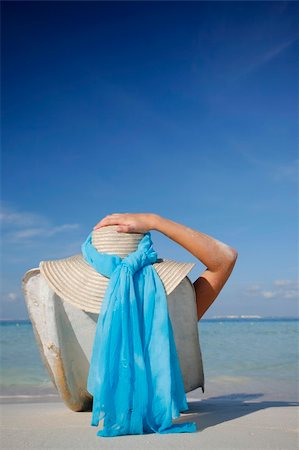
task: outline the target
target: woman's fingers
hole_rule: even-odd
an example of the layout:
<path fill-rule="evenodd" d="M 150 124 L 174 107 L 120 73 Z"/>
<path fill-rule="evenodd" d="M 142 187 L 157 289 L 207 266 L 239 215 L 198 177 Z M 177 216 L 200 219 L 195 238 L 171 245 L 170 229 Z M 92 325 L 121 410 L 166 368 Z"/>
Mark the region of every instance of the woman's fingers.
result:
<path fill-rule="evenodd" d="M 118 225 L 123 224 L 122 214 L 115 213 L 105 217 L 99 222 L 94 226 L 94 229 L 100 228 L 101 226 L 114 225 Z"/>
<path fill-rule="evenodd" d="M 122 232 L 129 233 L 133 231 L 134 231 L 132 227 L 133 226 L 127 225 L 119 225 L 116 229 L 117 232 Z"/>
<path fill-rule="evenodd" d="M 131 232 L 144 233 L 148 231 L 153 227 L 154 215 L 151 213 L 114 213 L 108 215 L 95 225 L 94 228 L 95 229 L 110 225 L 118 225 L 115 231 L 126 232 Z"/>

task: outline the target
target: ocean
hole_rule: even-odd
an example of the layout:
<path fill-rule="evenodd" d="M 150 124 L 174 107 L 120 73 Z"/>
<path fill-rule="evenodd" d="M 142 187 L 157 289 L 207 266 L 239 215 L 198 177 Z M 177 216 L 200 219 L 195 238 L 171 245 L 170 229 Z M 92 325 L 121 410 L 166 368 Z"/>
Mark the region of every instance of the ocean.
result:
<path fill-rule="evenodd" d="M 299 372 L 298 359 L 299 354 L 298 339 L 299 319 L 289 318 L 224 318 L 202 319 L 199 323 L 199 334 L 205 379 L 205 392 L 198 390 L 188 393 L 188 399 L 197 398 L 208 398 L 225 396 L 233 399 L 239 396 L 253 398 L 261 397 L 273 401 L 298 401 L 299 394 L 298 379 Z M 34 335 L 31 321 L 0 321 L 1 341 L 1 374 L 0 399 L 2 403 L 14 401 L 55 401 L 59 399 L 58 394 L 50 379 L 42 361 Z"/>

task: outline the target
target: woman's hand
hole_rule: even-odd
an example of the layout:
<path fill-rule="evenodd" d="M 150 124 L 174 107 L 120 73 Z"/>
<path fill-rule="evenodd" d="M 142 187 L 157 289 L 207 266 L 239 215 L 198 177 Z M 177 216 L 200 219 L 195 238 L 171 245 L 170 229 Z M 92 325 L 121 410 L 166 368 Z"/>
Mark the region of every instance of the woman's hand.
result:
<path fill-rule="evenodd" d="M 134 233 L 145 233 L 155 228 L 156 221 L 158 216 L 157 214 L 149 213 L 115 213 L 106 216 L 99 222 L 95 225 L 94 229 L 110 225 L 119 225 L 115 230 L 119 232 Z"/>

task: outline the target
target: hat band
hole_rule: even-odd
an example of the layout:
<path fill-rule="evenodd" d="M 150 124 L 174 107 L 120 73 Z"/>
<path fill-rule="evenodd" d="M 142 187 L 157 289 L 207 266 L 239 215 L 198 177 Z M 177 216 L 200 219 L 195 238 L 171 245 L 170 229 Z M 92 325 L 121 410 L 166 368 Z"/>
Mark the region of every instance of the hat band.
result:
<path fill-rule="evenodd" d="M 97 426 L 102 418 L 105 418 L 103 428 L 97 432 L 97 436 L 114 436 L 128 434 L 141 434 L 150 432 L 167 433 L 197 431 L 195 422 L 172 425 L 172 417 L 178 417 L 180 412 L 188 409 L 181 370 L 179 364 L 171 323 L 168 312 L 166 294 L 163 284 L 152 264 L 157 260 L 157 254 L 153 248 L 150 231 L 141 240 L 136 251 L 129 254 L 122 260 L 119 256 L 100 253 L 93 245 L 90 234 L 82 246 L 83 257 L 99 272 L 110 279 L 105 294 L 97 322 L 87 382 L 87 389 L 93 396 L 91 426 Z"/>

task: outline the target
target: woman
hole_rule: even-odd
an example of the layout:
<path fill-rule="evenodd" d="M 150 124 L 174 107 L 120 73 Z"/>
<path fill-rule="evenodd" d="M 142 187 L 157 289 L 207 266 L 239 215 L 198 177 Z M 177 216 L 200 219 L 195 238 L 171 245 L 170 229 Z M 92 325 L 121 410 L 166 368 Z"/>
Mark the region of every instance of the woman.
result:
<path fill-rule="evenodd" d="M 193 284 L 196 292 L 197 314 L 197 320 L 199 321 L 217 297 L 230 275 L 234 267 L 238 254 L 236 250 L 228 245 L 212 237 L 154 213 L 115 213 L 106 216 L 99 222 L 95 225 L 94 229 L 109 225 L 118 225 L 117 232 L 136 233 L 144 233 L 153 230 L 159 231 L 182 246 L 202 262 L 207 268 L 196 280 Z"/>

